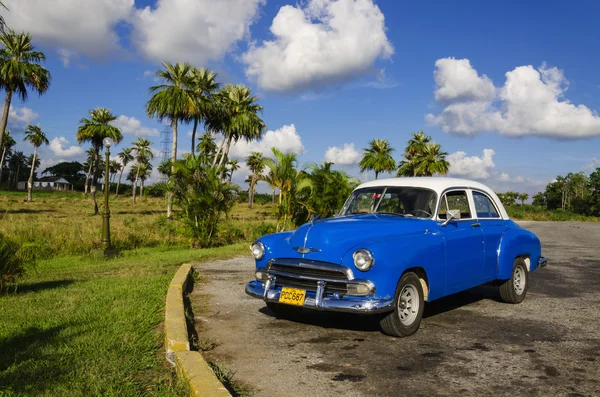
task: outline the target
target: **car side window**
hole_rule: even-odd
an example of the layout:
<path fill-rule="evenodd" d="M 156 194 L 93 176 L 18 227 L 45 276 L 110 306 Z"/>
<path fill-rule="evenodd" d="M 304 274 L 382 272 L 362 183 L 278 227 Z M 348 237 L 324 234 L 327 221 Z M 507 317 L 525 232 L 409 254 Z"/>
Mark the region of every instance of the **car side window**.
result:
<path fill-rule="evenodd" d="M 495 206 L 488 196 L 484 194 L 479 192 L 473 191 L 473 198 L 478 219 L 479 218 L 500 218 L 499 214 Z"/>
<path fill-rule="evenodd" d="M 462 190 L 452 191 L 446 193 L 442 198 L 438 215 L 439 219 L 447 219 L 447 214 L 449 210 L 460 210 L 460 219 L 467 219 L 472 218 L 468 199 L 467 192 Z"/>

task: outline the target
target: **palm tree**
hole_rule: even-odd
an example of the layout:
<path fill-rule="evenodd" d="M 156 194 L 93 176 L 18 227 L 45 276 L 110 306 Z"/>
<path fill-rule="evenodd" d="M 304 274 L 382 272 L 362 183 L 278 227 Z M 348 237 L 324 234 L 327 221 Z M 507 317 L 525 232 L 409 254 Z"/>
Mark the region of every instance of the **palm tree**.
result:
<path fill-rule="evenodd" d="M 4 18 L 0 15 L 0 32 L 3 33 L 5 32 L 5 28 L 6 26 Z M 0 7 L 4 8 L 4 9 L 8 10 L 8 8 L 4 5 L 2 1 L 0 1 Z"/>
<path fill-rule="evenodd" d="M 212 103 L 212 96 L 219 87 L 219 83 L 216 82 L 217 73 L 205 68 L 193 68 L 190 72 L 191 81 L 190 82 L 190 88 L 193 93 L 193 99 L 194 103 L 190 115 L 193 120 L 192 141 L 191 150 L 193 155 L 195 155 L 196 139 L 197 128 L 199 123 L 207 119 Z"/>
<path fill-rule="evenodd" d="M 119 161 L 115 160 L 110 160 L 109 167 L 110 174 L 109 183 L 114 183 L 114 180 L 121 167 L 121 163 Z"/>
<path fill-rule="evenodd" d="M 216 154 L 217 146 L 214 141 L 210 132 L 206 131 L 200 138 L 196 150 L 202 157 L 204 162 L 207 164 L 211 164 Z"/>
<path fill-rule="evenodd" d="M 10 130 L 5 130 L 4 134 L 4 138 L 2 146 L 2 153 L 0 161 L 0 181 L 1 183 L 3 168 L 5 163 L 6 157 L 6 153 L 11 151 L 11 149 L 16 143 L 12 137 L 10 135 Z"/>
<path fill-rule="evenodd" d="M 29 141 L 34 147 L 34 151 L 31 164 L 31 169 L 27 187 L 28 187 L 28 191 L 27 202 L 32 202 L 32 190 L 33 178 L 36 166 L 37 150 L 39 146 L 44 145 L 48 145 L 49 141 L 44 133 L 39 126 L 28 125 L 24 133 L 25 137 L 24 140 Z"/>
<path fill-rule="evenodd" d="M 258 152 L 253 152 L 246 158 L 246 163 L 251 172 L 249 185 L 249 189 L 248 193 L 249 197 L 248 208 L 252 208 L 254 197 L 256 184 L 261 178 L 265 167 L 264 160 L 262 153 Z"/>
<path fill-rule="evenodd" d="M 26 166 L 27 162 L 27 158 L 21 150 L 16 152 L 12 153 L 8 161 L 9 170 L 12 175 L 13 183 L 13 187 L 17 187 L 18 180 L 20 177 L 20 170 Z M 10 183 L 11 175 L 9 175 L 9 187 Z"/>
<path fill-rule="evenodd" d="M 369 147 L 364 149 L 363 156 L 359 163 L 360 168 L 360 172 L 369 171 L 375 171 L 375 178 L 376 180 L 380 172 L 390 172 L 396 168 L 396 164 L 391 154 L 394 150 L 389 144 L 388 140 L 377 139 L 369 141 Z"/>
<path fill-rule="evenodd" d="M 237 159 L 233 159 L 229 161 L 229 168 L 228 166 L 229 172 L 229 182 L 233 181 L 232 180 L 233 173 L 239 169 L 240 167 L 239 162 Z"/>
<path fill-rule="evenodd" d="M 426 144 L 420 153 L 413 158 L 414 170 L 415 176 L 431 176 L 435 174 L 444 175 L 448 173 L 449 163 L 446 159 L 447 153 L 441 150 L 441 145 L 433 142 L 431 142 Z"/>
<path fill-rule="evenodd" d="M 248 141 L 261 138 L 266 128 L 265 124 L 258 114 L 262 112 L 262 107 L 257 104 L 258 97 L 252 96 L 251 91 L 248 87 L 241 85 L 235 85 L 227 84 L 216 96 L 216 104 L 215 108 L 207 120 L 207 124 L 211 130 L 222 132 L 224 138 L 213 161 L 213 166 L 219 158 L 218 166 L 220 167 L 228 156 L 232 141 L 236 142 L 240 139 L 244 139 Z M 224 150 L 223 149 L 226 140 L 227 143 Z"/>
<path fill-rule="evenodd" d="M 6 91 L 3 115 L 0 121 L 0 147 L 3 147 L 2 143 L 6 129 L 11 102 L 13 94 L 17 94 L 22 101 L 26 101 L 28 94 L 28 88 L 41 95 L 47 91 L 50 85 L 51 75 L 44 67 L 40 65 L 45 59 L 45 55 L 41 52 L 35 51 L 35 47 L 31 44 L 31 35 L 26 33 L 17 34 L 11 31 L 0 34 L 0 43 L 2 47 L 0 49 L 0 87 Z"/>
<path fill-rule="evenodd" d="M 168 62 L 163 62 L 164 70 L 160 70 L 156 72 L 156 77 L 161 80 L 163 84 L 151 87 L 150 92 L 152 95 L 151 99 L 146 103 L 146 111 L 149 117 L 157 117 L 159 121 L 166 119 L 170 121 L 173 130 L 172 151 L 172 174 L 174 171 L 174 164 L 177 158 L 177 145 L 178 125 L 179 121 L 189 121 L 192 110 L 196 108 L 195 93 L 190 88 L 192 84 L 191 72 L 194 67 L 187 63 L 182 64 L 180 63 L 172 64 Z M 172 193 L 168 192 L 167 218 L 172 218 Z"/>
<path fill-rule="evenodd" d="M 147 139 L 139 137 L 138 140 L 133 143 L 133 150 L 135 153 L 135 159 L 137 163 L 136 165 L 135 178 L 133 182 L 133 192 L 132 201 L 134 205 L 136 203 L 136 199 L 137 185 L 140 175 L 140 173 L 144 173 L 143 164 L 149 164 L 150 160 L 153 159 L 153 154 L 150 147 L 152 143 Z"/>
<path fill-rule="evenodd" d="M 79 143 L 90 142 L 95 151 L 94 169 L 91 188 L 92 198 L 95 215 L 99 214 L 98 205 L 96 199 L 96 187 L 98 176 L 100 156 L 103 146 L 103 140 L 108 137 L 112 139 L 117 145 L 123 138 L 122 134 L 119 128 L 111 124 L 117 118 L 106 108 L 97 108 L 90 111 L 90 119 L 83 118 L 80 120 L 78 130 L 76 136 Z"/>
<path fill-rule="evenodd" d="M 126 166 L 132 161 L 133 161 L 132 148 L 126 148 L 118 154 L 118 157 L 120 161 L 120 172 L 116 190 L 116 195 L 118 196 L 120 184 L 123 172 Z"/>
<path fill-rule="evenodd" d="M 136 164 L 137 169 L 136 172 L 138 172 L 140 183 L 140 197 L 143 197 L 144 182 L 150 177 L 153 167 L 149 162 L 144 162 L 146 163 L 140 163 Z"/>
<path fill-rule="evenodd" d="M 529 197 L 528 193 L 522 193 L 518 195 L 519 202 L 520 200 L 523 207 L 525 202 Z"/>
<path fill-rule="evenodd" d="M 84 168 L 84 172 L 86 168 L 87 169 L 85 182 L 84 189 L 84 194 L 88 195 L 87 194 L 89 181 L 91 180 L 93 166 L 96 158 L 96 149 L 92 147 L 93 148 L 89 148 L 86 152 L 87 156 L 87 161 L 83 164 Z"/>

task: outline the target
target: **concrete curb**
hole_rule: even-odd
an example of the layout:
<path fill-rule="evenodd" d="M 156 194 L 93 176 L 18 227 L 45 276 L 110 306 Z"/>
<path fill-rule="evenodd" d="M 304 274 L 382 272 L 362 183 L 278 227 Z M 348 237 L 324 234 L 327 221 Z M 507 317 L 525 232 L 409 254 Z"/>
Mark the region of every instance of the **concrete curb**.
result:
<path fill-rule="evenodd" d="M 178 375 L 188 382 L 192 396 L 219 397 L 231 396 L 227 390 L 215 375 L 199 351 L 190 351 L 184 305 L 183 296 L 192 268 L 192 264 L 184 264 L 178 269 L 169 286 L 166 299 L 165 318 L 165 341 L 166 357 L 169 362 L 176 366 Z"/>

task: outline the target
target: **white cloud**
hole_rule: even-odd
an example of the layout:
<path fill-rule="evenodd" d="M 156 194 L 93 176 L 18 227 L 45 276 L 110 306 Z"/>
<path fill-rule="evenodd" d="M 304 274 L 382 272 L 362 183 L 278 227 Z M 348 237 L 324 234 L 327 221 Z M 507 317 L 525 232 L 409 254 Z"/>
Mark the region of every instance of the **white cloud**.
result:
<path fill-rule="evenodd" d="M 244 159 L 253 152 L 259 152 L 268 157 L 273 157 L 271 149 L 274 147 L 286 154 L 291 153 L 302 154 L 304 151 L 304 147 L 294 124 L 286 125 L 274 131 L 270 130 L 266 132 L 261 140 L 248 142 L 242 140 L 232 144 L 229 155 L 230 158 Z"/>
<path fill-rule="evenodd" d="M 148 7 L 134 12 L 132 17 L 133 31 L 133 40 L 140 52 L 150 59 L 161 61 L 165 59 L 172 61 L 187 61 L 202 64 L 212 59 L 220 59 L 239 40 L 248 34 L 248 30 L 264 0 L 158 0 L 155 8 Z"/>
<path fill-rule="evenodd" d="M 388 58 L 393 54 L 394 50 L 386 35 L 384 15 L 372 0 L 309 0 L 305 6 L 283 5 L 273 20 L 270 28 L 274 40 L 265 40 L 259 45 L 254 45 L 241 57 L 247 65 L 246 71 L 247 77 L 256 78 L 259 86 L 266 90 L 283 92 L 304 90 L 341 82 L 369 73 L 373 69 L 375 61 L 379 58 Z"/>
<path fill-rule="evenodd" d="M 506 81 L 503 87 L 497 89 L 486 75 L 480 76 L 467 59 L 446 58 L 437 61 L 434 74 L 437 87 L 435 94 L 436 100 L 445 107 L 439 115 L 430 114 L 426 116 L 428 122 L 441 126 L 444 131 L 464 135 L 474 135 L 482 131 L 496 131 L 509 136 L 521 136 L 532 135 L 568 139 L 575 139 L 600 135 L 600 116 L 584 105 L 574 105 L 564 98 L 564 93 L 568 87 L 568 82 L 561 71 L 555 67 L 549 68 L 544 64 L 536 70 L 531 65 L 518 67 L 506 73 Z"/>
<path fill-rule="evenodd" d="M 504 182 L 523 183 L 525 182 L 525 178 L 521 176 L 517 176 L 513 177 L 509 176 L 509 174 L 502 172 L 500 176 L 498 178 L 499 181 Z"/>
<path fill-rule="evenodd" d="M 68 51 L 67 61 L 75 53 L 81 53 L 93 58 L 100 58 L 108 54 L 120 51 L 119 38 L 114 29 L 115 25 L 127 19 L 134 5 L 134 0 L 111 0 L 107 1 L 91 0 L 54 0 L 50 1 L 30 0 L 8 0 L 4 2 L 11 12 L 2 13 L 9 27 L 17 31 L 28 31 L 39 41 L 45 44 L 54 45 Z M 63 65 L 66 59 L 62 55 Z"/>
<path fill-rule="evenodd" d="M 124 115 L 120 115 L 112 124 L 117 127 L 121 129 L 122 133 L 127 134 L 134 135 L 140 137 L 157 136 L 160 134 L 158 130 L 154 128 L 150 128 L 142 126 L 141 121 L 133 117 L 129 117 Z"/>
<path fill-rule="evenodd" d="M 61 48 L 57 50 L 57 53 L 64 67 L 66 68 L 70 67 L 71 62 L 74 57 L 76 57 L 76 54 L 72 51 L 65 48 Z"/>
<path fill-rule="evenodd" d="M 588 162 L 587 163 L 583 168 L 584 171 L 590 171 L 588 172 L 595 171 L 600 165 L 600 160 L 594 157 Z"/>
<path fill-rule="evenodd" d="M 63 157 L 70 157 L 82 154 L 84 153 L 84 149 L 79 146 L 69 146 L 69 141 L 64 137 L 56 137 L 49 142 L 49 147 L 56 156 Z"/>
<path fill-rule="evenodd" d="M 445 158 L 450 164 L 448 175 L 465 177 L 469 179 L 485 179 L 490 177 L 490 172 L 494 169 L 495 165 L 493 161 L 493 157 L 496 152 L 492 149 L 484 149 L 482 157 L 474 156 L 467 157 L 467 153 L 463 151 L 458 151 L 450 154 Z"/>
<path fill-rule="evenodd" d="M 361 157 L 361 153 L 355 149 L 354 143 L 349 144 L 345 143 L 342 148 L 334 146 L 328 147 L 325 153 L 324 158 L 324 162 L 332 162 L 337 165 L 351 165 L 358 164 Z"/>
<path fill-rule="evenodd" d="M 9 110 L 9 114 L 8 123 L 12 125 L 26 125 L 30 124 L 39 117 L 39 114 L 35 112 L 31 109 L 26 107 L 22 107 L 18 108 L 11 105 Z"/>

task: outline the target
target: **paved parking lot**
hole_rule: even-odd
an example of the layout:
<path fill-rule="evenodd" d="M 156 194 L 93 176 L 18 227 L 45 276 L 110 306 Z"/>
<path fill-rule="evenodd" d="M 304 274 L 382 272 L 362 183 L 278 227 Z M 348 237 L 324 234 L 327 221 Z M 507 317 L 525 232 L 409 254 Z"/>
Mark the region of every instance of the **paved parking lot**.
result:
<path fill-rule="evenodd" d="M 522 226 L 533 231 L 540 237 L 549 266 L 531 274 L 529 291 L 525 302 L 519 305 L 501 304 L 495 287 L 484 286 L 427 304 L 420 331 L 410 338 L 396 339 L 381 334 L 373 318 L 311 311 L 290 319 L 278 318 L 265 307 L 265 303 L 244 294 L 245 283 L 253 278 L 253 261 L 249 257 L 197 265 L 198 270 L 208 277 L 208 282 L 197 285 L 193 294 L 210 296 L 210 312 L 197 317 L 198 328 L 202 335 L 219 344 L 206 354 L 209 359 L 223 363 L 235 374 L 234 378 L 254 387 L 258 396 L 321 396 L 338 394 L 348 396 L 441 396 L 450 395 L 473 396 L 489 395 L 504 396 L 600 396 L 600 224 L 582 223 L 520 222 Z"/>

